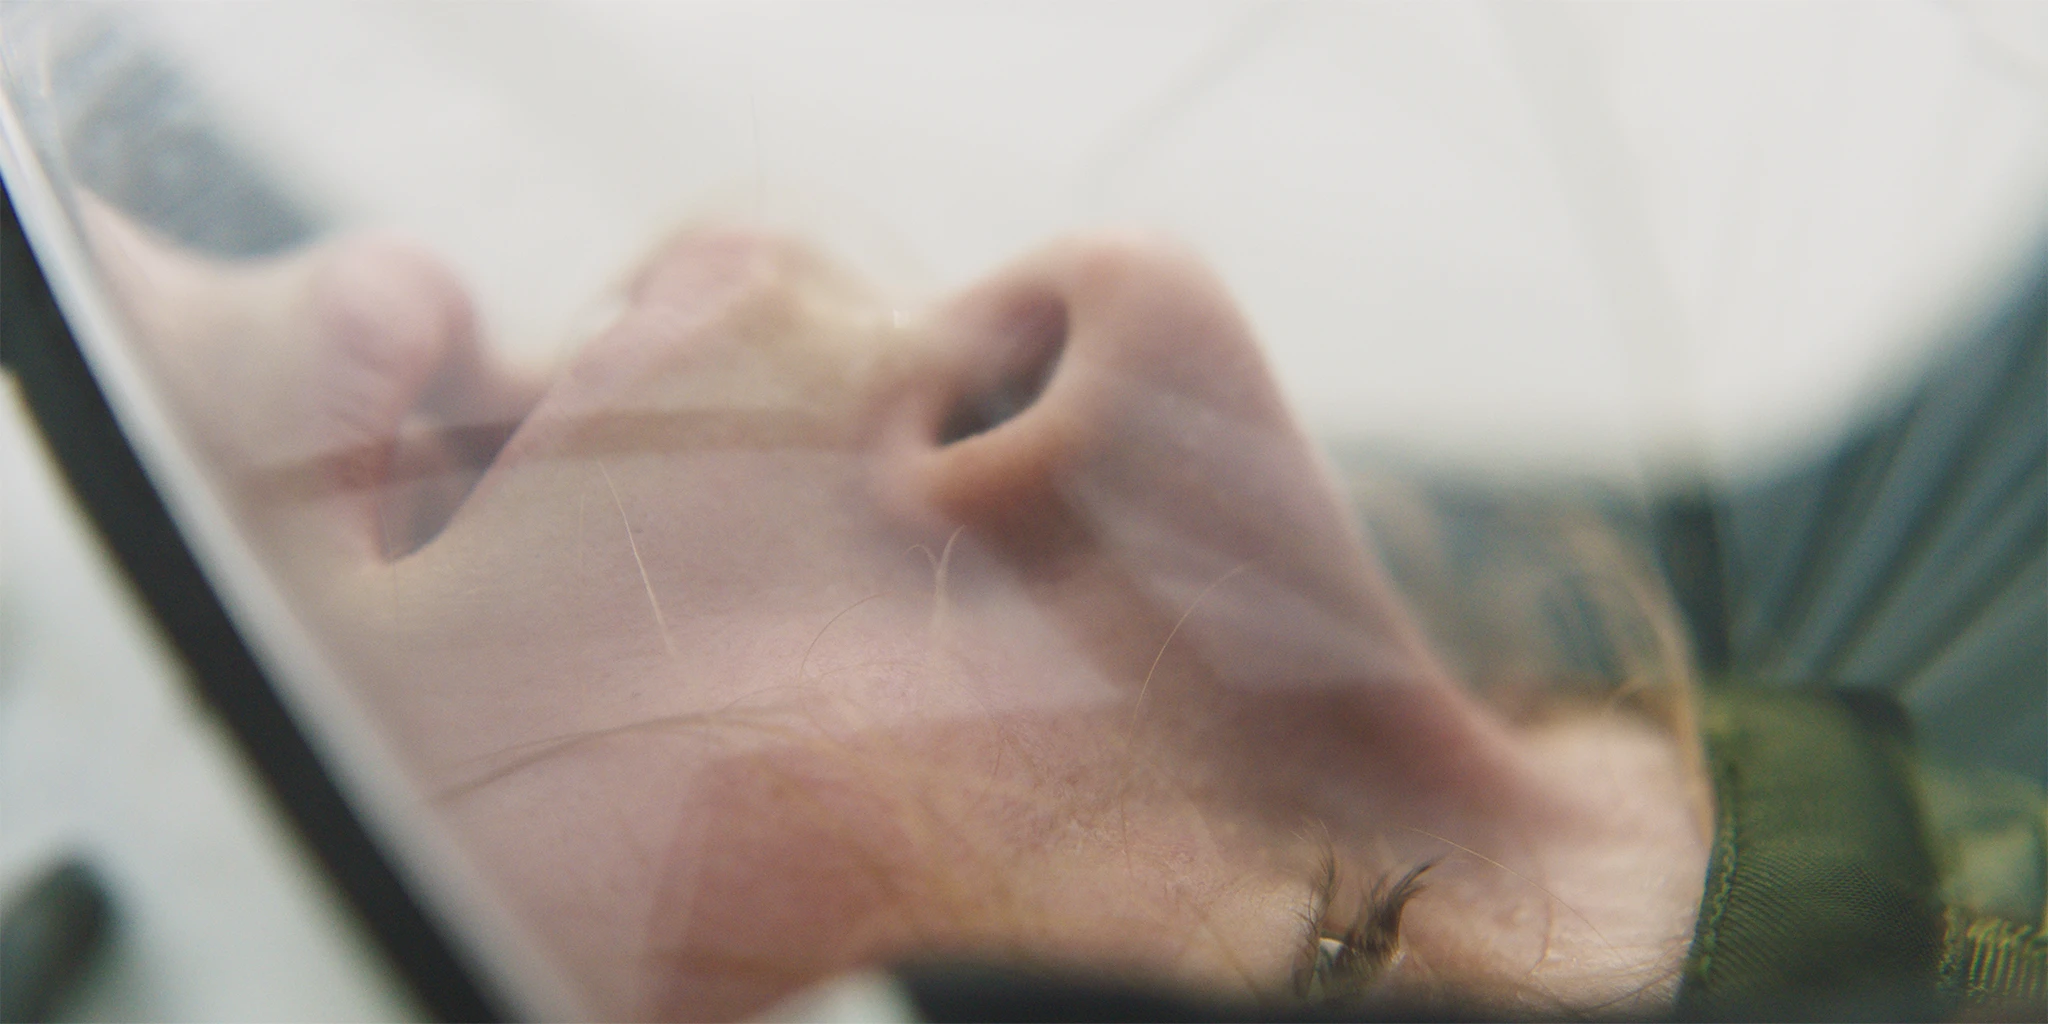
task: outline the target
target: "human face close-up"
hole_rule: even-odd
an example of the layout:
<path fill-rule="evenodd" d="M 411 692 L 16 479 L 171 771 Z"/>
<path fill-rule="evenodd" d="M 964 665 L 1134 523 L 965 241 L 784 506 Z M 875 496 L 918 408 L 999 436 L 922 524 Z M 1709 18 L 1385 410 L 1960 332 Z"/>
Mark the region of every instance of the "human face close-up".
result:
<path fill-rule="evenodd" d="M 129 250 L 138 293 L 154 288 L 166 380 L 260 379 L 277 404 L 185 408 L 292 591 L 461 842 L 604 1017 L 736 1017 L 860 966 L 953 955 L 1133 975 L 1261 1001 L 1378 996 L 1536 1013 L 1653 1011 L 1671 1000 L 1707 861 L 1702 809 L 1688 748 L 1647 721 L 1609 709 L 1508 721 L 1451 674 L 1392 588 L 1323 463 L 1281 401 L 1248 328 L 1219 282 L 1181 248 L 1151 237 L 1108 233 L 1056 241 L 929 309 L 905 309 L 791 238 L 708 226 L 677 233 L 628 280 L 615 318 L 545 383 L 487 363 L 462 288 L 427 256 L 391 240 L 354 240 L 254 271 L 267 319 L 182 332 L 219 278 L 111 226 L 103 244 Z"/>
<path fill-rule="evenodd" d="M 2012 5 L 1317 3 L 910 4 L 120 5 L 13 1 L 0 9 L 0 931 L 0 1019 L 1672 1019 L 2037 1019 L 2048 992 L 2048 411 L 2048 23 Z"/>

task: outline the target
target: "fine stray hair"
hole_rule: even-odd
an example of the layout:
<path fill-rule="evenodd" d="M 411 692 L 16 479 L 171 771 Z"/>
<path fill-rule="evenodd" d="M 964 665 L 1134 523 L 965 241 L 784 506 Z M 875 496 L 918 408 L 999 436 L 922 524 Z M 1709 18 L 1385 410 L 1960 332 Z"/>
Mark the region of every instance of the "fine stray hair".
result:
<path fill-rule="evenodd" d="M 624 526 L 632 555 L 647 595 L 657 627 L 665 649 L 670 657 L 680 657 L 666 624 L 656 593 L 637 545 L 637 541 L 617 490 L 602 459 L 597 459 L 596 463 Z"/>
<path fill-rule="evenodd" d="M 951 601 L 949 587 L 950 566 L 955 547 L 966 528 L 962 525 L 952 531 L 938 556 L 934 557 L 929 548 L 922 544 L 914 545 L 908 550 L 922 552 L 930 565 L 934 576 L 932 606 L 929 631 L 933 637 L 944 636 L 950 625 Z"/>

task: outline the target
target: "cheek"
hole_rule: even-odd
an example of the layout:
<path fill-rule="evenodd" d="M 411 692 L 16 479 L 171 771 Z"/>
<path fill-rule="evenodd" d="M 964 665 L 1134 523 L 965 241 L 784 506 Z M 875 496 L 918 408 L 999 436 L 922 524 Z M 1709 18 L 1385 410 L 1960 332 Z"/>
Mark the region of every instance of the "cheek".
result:
<path fill-rule="evenodd" d="M 944 724 L 737 756 L 705 772 L 675 811 L 678 828 L 661 857 L 644 947 L 649 972 L 647 1015 L 737 1017 L 848 969 L 937 954 L 1052 964 L 1089 971 L 1124 971 L 1242 994 L 1286 983 L 1296 945 L 1303 888 L 1282 855 L 1293 835 L 1154 784 L 1127 785 L 1129 766 L 1116 757 L 1110 718 L 1023 715 L 1005 721 Z"/>
<path fill-rule="evenodd" d="M 655 1017 L 734 1018 L 841 971 L 933 944 L 945 921 L 979 896 L 936 875 L 970 851 L 959 822 L 938 823 L 905 817 L 916 809 L 875 787 L 823 769 L 816 757 L 780 755 L 743 757 L 709 773 L 679 810 L 680 827 L 663 860 L 664 880 L 654 894 L 646 948 L 650 978 L 648 1012 Z"/>

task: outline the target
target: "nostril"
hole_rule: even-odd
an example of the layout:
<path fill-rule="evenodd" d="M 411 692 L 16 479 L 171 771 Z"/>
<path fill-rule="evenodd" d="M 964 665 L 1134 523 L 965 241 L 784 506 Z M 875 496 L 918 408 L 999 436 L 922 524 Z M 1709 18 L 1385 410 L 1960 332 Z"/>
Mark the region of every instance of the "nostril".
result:
<path fill-rule="evenodd" d="M 519 424 L 516 420 L 462 424 L 439 422 L 416 415 L 399 431 L 377 513 L 385 558 L 399 559 L 424 547 L 444 530 L 509 441 Z"/>
<path fill-rule="evenodd" d="M 1068 326 L 1065 304 L 1049 297 L 1009 311 L 987 342 L 974 347 L 985 356 L 966 376 L 964 390 L 939 428 L 938 443 L 947 445 L 989 432 L 1020 415 L 1043 394 L 1054 375 L 1065 348 Z"/>
<path fill-rule="evenodd" d="M 1056 349 L 1019 372 L 1005 375 L 990 386 L 963 397 L 941 426 L 938 440 L 943 446 L 988 432 L 1016 417 L 1034 402 L 1043 392 L 1057 364 L 1058 353 Z"/>

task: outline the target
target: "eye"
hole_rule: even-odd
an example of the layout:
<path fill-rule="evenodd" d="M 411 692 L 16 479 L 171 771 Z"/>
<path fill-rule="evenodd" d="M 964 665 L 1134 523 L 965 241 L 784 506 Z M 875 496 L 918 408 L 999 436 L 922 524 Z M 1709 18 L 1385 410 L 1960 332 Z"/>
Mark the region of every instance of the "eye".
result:
<path fill-rule="evenodd" d="M 1312 895 L 1305 943 L 1294 981 L 1298 997 L 1314 1003 L 1338 1003 L 1356 1000 L 1369 993 L 1400 957 L 1400 922 L 1407 903 L 1423 890 L 1420 879 L 1436 862 L 1421 863 L 1396 879 L 1386 875 L 1358 894 L 1355 910 L 1340 916 L 1332 916 L 1342 889 L 1333 856 L 1327 856 Z"/>
<path fill-rule="evenodd" d="M 1349 970 L 1351 962 L 1360 952 L 1341 938 L 1317 934 L 1306 973 L 1300 984 L 1300 995 L 1312 1001 L 1328 1001 Z"/>

